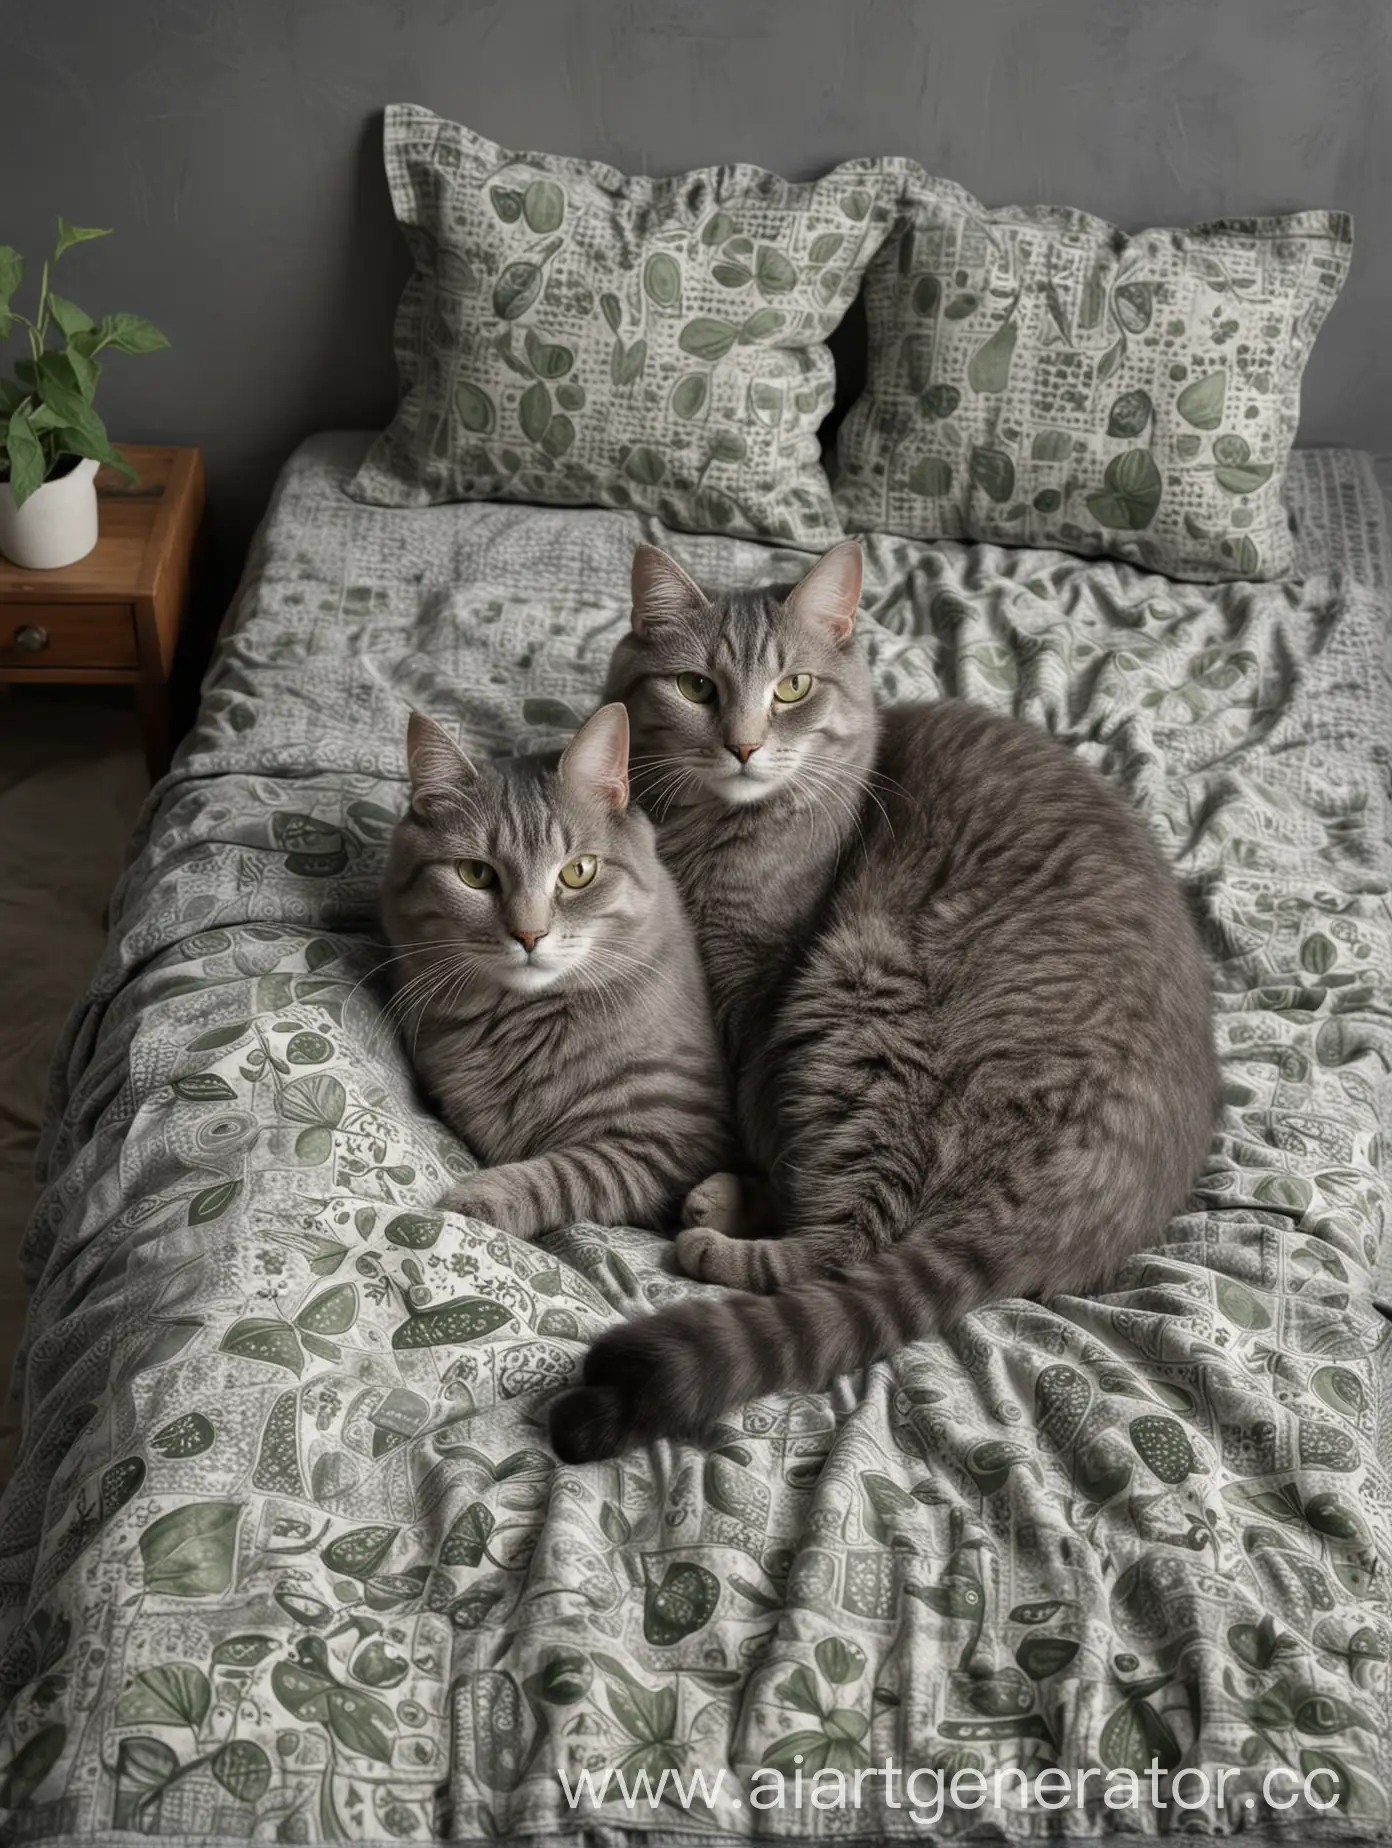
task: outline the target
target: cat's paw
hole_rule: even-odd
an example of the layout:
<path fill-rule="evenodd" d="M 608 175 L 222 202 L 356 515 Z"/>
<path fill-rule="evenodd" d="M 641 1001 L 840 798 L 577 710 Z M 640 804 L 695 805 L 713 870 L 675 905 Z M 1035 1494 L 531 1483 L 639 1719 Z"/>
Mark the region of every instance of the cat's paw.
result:
<path fill-rule="evenodd" d="M 748 1256 L 751 1247 L 744 1241 L 728 1237 L 721 1231 L 709 1226 L 692 1226 L 680 1231 L 675 1242 L 675 1254 L 678 1267 L 686 1275 L 697 1280 L 743 1288 L 760 1287 L 750 1282 Z"/>
<path fill-rule="evenodd" d="M 743 1221 L 745 1188 L 740 1176 L 732 1172 L 720 1172 L 710 1176 L 687 1194 L 681 1210 L 682 1227 L 712 1228 L 728 1236 L 737 1236 Z"/>
<path fill-rule="evenodd" d="M 660 1366 L 660 1354 L 650 1342 L 650 1331 L 640 1324 L 617 1327 L 598 1339 L 586 1355 L 581 1385 L 554 1400 L 549 1414 L 549 1431 L 553 1447 L 562 1463 L 575 1464 L 604 1460 L 622 1453 L 639 1441 L 637 1429 L 642 1406 Z"/>
<path fill-rule="evenodd" d="M 439 1202 L 441 1208 L 482 1222 L 519 1238 L 533 1239 L 540 1229 L 533 1222 L 529 1209 L 505 1183 L 500 1183 L 495 1177 L 498 1170 L 477 1170 L 452 1187 Z"/>

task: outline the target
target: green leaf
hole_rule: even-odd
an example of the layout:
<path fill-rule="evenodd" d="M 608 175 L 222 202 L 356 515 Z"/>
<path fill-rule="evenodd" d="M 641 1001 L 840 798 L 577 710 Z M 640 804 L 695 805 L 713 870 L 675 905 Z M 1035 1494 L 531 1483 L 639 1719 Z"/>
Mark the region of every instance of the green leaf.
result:
<path fill-rule="evenodd" d="M 496 1523 L 494 1515 L 483 1502 L 474 1502 L 456 1518 L 442 1544 L 439 1560 L 440 1567 L 476 1569 L 481 1563 Z"/>
<path fill-rule="evenodd" d="M 226 1332 L 220 1344 L 221 1351 L 288 1370 L 298 1377 L 303 1369 L 303 1353 L 294 1331 L 289 1324 L 276 1318 L 253 1317 L 238 1321 Z"/>
<path fill-rule="evenodd" d="M 454 399 L 456 412 L 463 427 L 472 433 L 482 435 L 490 434 L 496 426 L 496 410 L 492 398 L 478 386 L 469 381 L 460 381 L 456 386 Z"/>
<path fill-rule="evenodd" d="M 324 1073 L 295 1078 L 283 1085 L 278 1102 L 279 1113 L 289 1121 L 332 1129 L 338 1127 L 347 1108 L 347 1096 L 341 1081 Z"/>
<path fill-rule="evenodd" d="M 872 200 L 871 194 L 862 188 L 855 188 L 839 202 L 844 214 L 855 222 L 863 222 L 871 210 Z"/>
<path fill-rule="evenodd" d="M 532 306 L 541 290 L 543 275 L 539 265 L 526 259 L 509 263 L 498 276 L 493 291 L 493 309 L 500 319 L 509 321 L 516 320 Z"/>
<path fill-rule="evenodd" d="M 1202 446 L 1202 440 L 1199 436 L 1185 433 L 1176 437 L 1174 447 L 1177 458 L 1181 460 L 1192 460 L 1200 453 Z"/>
<path fill-rule="evenodd" d="M 911 492 L 928 497 L 936 497 L 948 493 L 952 487 L 953 473 L 951 463 L 940 457 L 929 456 L 921 459 L 913 466 L 907 478 L 907 486 Z"/>
<path fill-rule="evenodd" d="M 145 318 L 128 313 L 103 317 L 98 329 L 100 343 L 130 354 L 137 354 L 168 348 L 170 343 L 166 335 Z"/>
<path fill-rule="evenodd" d="M 1076 1641 L 1061 1637 L 1036 1635 L 1024 1639 L 1016 1650 L 1016 1661 L 1025 1674 L 1035 1680 L 1041 1680 L 1060 1672 L 1072 1662 L 1080 1646 Z"/>
<path fill-rule="evenodd" d="M 657 252 L 650 257 L 644 269 L 644 288 L 650 300 L 657 306 L 664 309 L 674 308 L 679 302 L 681 294 L 681 270 L 676 261 L 666 252 Z"/>
<path fill-rule="evenodd" d="M 188 1663 L 172 1663 L 137 1672 L 132 1684 L 116 1705 L 117 1724 L 179 1724 L 196 1730 L 201 1726 L 211 1705 L 212 1693 L 207 1677 L 199 1667 Z"/>
<path fill-rule="evenodd" d="M 1071 454 L 1074 440 L 1070 433 L 1055 429 L 1047 429 L 1036 433 L 1031 446 L 1031 459 L 1039 461 L 1065 461 Z"/>
<path fill-rule="evenodd" d="M 576 433 L 574 424 L 568 416 L 561 414 L 552 417 L 540 444 L 542 451 L 558 461 L 573 445 Z"/>
<path fill-rule="evenodd" d="M 305 1332 L 320 1336 L 339 1336 L 350 1330 L 357 1320 L 359 1303 L 357 1287 L 351 1283 L 345 1282 L 334 1286 L 320 1294 L 298 1312 L 294 1319 L 296 1327 Z"/>
<path fill-rule="evenodd" d="M 163 1427 L 150 1441 L 151 1447 L 168 1459 L 175 1460 L 202 1454 L 212 1447 L 216 1437 L 215 1428 L 202 1413 L 194 1411 L 182 1415 Z"/>
<path fill-rule="evenodd" d="M 998 503 L 1008 502 L 1013 495 L 1015 482 L 1014 464 L 1010 456 L 1003 451 L 991 448 L 975 447 L 970 453 L 969 472 L 972 482 Z"/>
<path fill-rule="evenodd" d="M 467 1297 L 442 1304 L 412 1316 L 393 1333 L 392 1348 L 397 1351 L 428 1347 L 454 1345 L 481 1339 L 510 1322 L 513 1318 L 501 1305 L 487 1298 Z"/>
<path fill-rule="evenodd" d="M 539 338 L 533 330 L 527 329 L 525 339 L 525 347 L 529 361 L 539 378 L 552 381 L 565 377 L 574 366 L 574 354 L 572 349 L 562 344 L 546 342 Z"/>
<path fill-rule="evenodd" d="M 325 1125 L 314 1125 L 301 1131 L 295 1141 L 295 1151 L 298 1159 L 307 1166 L 316 1166 L 328 1161 L 333 1152 L 334 1144 L 333 1131 Z"/>
<path fill-rule="evenodd" d="M 710 317 L 697 317 L 683 327 L 678 337 L 678 345 L 684 352 L 709 363 L 719 362 L 731 350 L 741 331 L 732 323 Z"/>
<path fill-rule="evenodd" d="M 565 195 L 559 186 L 552 182 L 538 179 L 528 185 L 523 195 L 522 212 L 528 226 L 536 235 L 548 235 L 559 229 L 565 214 Z"/>
<path fill-rule="evenodd" d="M 443 1217 L 435 1214 L 421 1214 L 408 1212 L 397 1215 L 387 1224 L 384 1235 L 389 1243 L 409 1249 L 426 1249 L 436 1244 L 444 1225 Z"/>
<path fill-rule="evenodd" d="M 187 1050 L 191 1052 L 203 1052 L 222 1049 L 237 1042 L 250 1029 L 251 1021 L 243 1019 L 206 1032 L 188 1044 Z"/>
<path fill-rule="evenodd" d="M 145 1589 L 152 1594 L 182 1598 L 213 1596 L 225 1592 L 231 1584 L 238 1527 L 244 1508 L 241 1502 L 218 1501 L 183 1505 L 156 1519 L 140 1536 L 139 1546 L 144 1564 Z"/>
<path fill-rule="evenodd" d="M 609 1501 L 605 1501 L 601 1509 L 600 1518 L 601 1529 L 611 1546 L 620 1547 L 627 1543 L 631 1536 L 631 1525 L 624 1513 Z"/>
<path fill-rule="evenodd" d="M 1171 1486 L 1177 1485 L 1198 1469 L 1198 1462 L 1189 1439 L 1178 1421 L 1166 1415 L 1147 1415 L 1134 1418 L 1128 1427 L 1132 1443 L 1141 1459 L 1160 1480 Z"/>
<path fill-rule="evenodd" d="M 798 268 L 783 252 L 765 244 L 759 248 L 756 259 L 755 276 L 757 287 L 766 296 L 790 293 L 796 286 L 798 279 Z"/>
<path fill-rule="evenodd" d="M 1213 447 L 1214 461 L 1227 466 L 1239 465 L 1247 462 L 1251 456 L 1250 444 L 1241 435 L 1227 434 L 1214 439 Z"/>
<path fill-rule="evenodd" d="M 808 252 L 808 261 L 815 265 L 822 265 L 831 261 L 837 256 L 845 240 L 839 233 L 823 233 L 813 240 Z"/>
<path fill-rule="evenodd" d="M 1094 517 L 1104 526 L 1129 531 L 1140 531 L 1151 523 L 1159 506 L 1162 493 L 1162 482 L 1158 469 L 1148 449 L 1135 449 L 1111 460 L 1104 474 L 1104 489 L 1087 496 L 1087 504 Z"/>
<path fill-rule="evenodd" d="M 396 1526 L 370 1525 L 355 1529 L 334 1539 L 321 1549 L 321 1558 L 333 1574 L 364 1580 L 372 1577 L 391 1551 L 400 1530 Z"/>
<path fill-rule="evenodd" d="M 7 309 L 11 297 L 18 288 L 24 274 L 24 260 L 12 246 L 0 245 L 0 310 Z"/>
<path fill-rule="evenodd" d="M 1062 504 L 1062 496 L 1059 490 L 1053 489 L 1044 489 L 1033 496 L 1032 505 L 1036 511 L 1048 515 L 1058 511 Z"/>
<path fill-rule="evenodd" d="M 236 1091 L 217 1073 L 206 1072 L 181 1076 L 171 1081 L 171 1088 L 177 1096 L 186 1101 L 198 1103 L 221 1102 L 235 1099 Z"/>
<path fill-rule="evenodd" d="M 60 215 L 57 220 L 59 234 L 54 254 L 55 263 L 69 248 L 78 243 L 93 240 L 110 234 L 110 228 L 79 227 L 67 223 Z"/>
<path fill-rule="evenodd" d="M 519 420 L 524 433 L 532 443 L 540 443 L 551 417 L 551 401 L 548 389 L 544 383 L 535 382 L 523 393 L 519 406 Z"/>
<path fill-rule="evenodd" d="M 546 1704 L 559 1706 L 571 1705 L 582 1699 L 592 1685 L 593 1671 L 588 1659 L 580 1651 L 562 1649 L 553 1651 L 539 1672 L 528 1678 L 525 1686 L 529 1692 Z"/>
<path fill-rule="evenodd" d="M 1109 1769 L 1128 1769 L 1143 1776 L 1153 1759 L 1158 1760 L 1162 1771 L 1173 1771 L 1182 1758 L 1182 1751 L 1166 1719 L 1145 1699 L 1127 1699 L 1104 1723 L 1098 1742 L 1099 1756 Z"/>
<path fill-rule="evenodd" d="M 23 1810 L 62 1756 L 67 1737 L 66 1725 L 55 1723 L 40 1728 L 11 1758 L 0 1786 L 0 1806 L 8 1811 Z"/>
<path fill-rule="evenodd" d="M 1222 419 L 1226 400 L 1227 374 L 1220 369 L 1188 384 L 1179 394 L 1176 401 L 1176 409 L 1179 415 L 1195 429 L 1209 431 L 1217 429 Z"/>
<path fill-rule="evenodd" d="M 1140 388 L 1120 394 L 1113 402 L 1107 425 L 1107 435 L 1112 437 L 1135 438 L 1145 430 L 1153 415 L 1153 403 L 1148 393 Z"/>
<path fill-rule="evenodd" d="M 624 472 L 630 479 L 645 485 L 657 485 L 664 478 L 666 466 L 660 454 L 654 449 L 645 445 L 640 445 L 631 451 L 624 464 Z"/>
<path fill-rule="evenodd" d="M 958 293 L 948 304 L 945 310 L 946 319 L 954 321 L 968 318 L 980 307 L 979 299 L 974 293 Z"/>
<path fill-rule="evenodd" d="M 9 468 L 9 481 L 16 506 L 22 506 L 43 483 L 45 467 L 43 452 L 27 412 L 21 409 L 11 414 L 6 433 L 6 452 Z"/>
<path fill-rule="evenodd" d="M 928 274 L 919 278 L 914 288 L 911 299 L 912 311 L 920 317 L 929 318 L 935 314 L 940 304 L 942 295 L 941 282 L 936 275 Z"/>
<path fill-rule="evenodd" d="M 308 1030 L 301 1030 L 293 1035 L 286 1046 L 284 1056 L 289 1065 L 320 1065 L 333 1056 L 334 1048 L 331 1042 L 321 1034 Z"/>
<path fill-rule="evenodd" d="M 1126 341 L 1124 333 L 1104 354 L 1098 363 L 1095 376 L 1098 384 L 1106 383 L 1119 369 L 1126 352 Z"/>
<path fill-rule="evenodd" d="M 712 440 L 710 453 L 713 461 L 729 464 L 737 464 L 747 459 L 748 451 L 747 444 L 743 436 L 735 432 L 726 431 L 717 433 Z"/>
<path fill-rule="evenodd" d="M 211 1658 L 212 1665 L 244 1670 L 249 1670 L 257 1666 L 276 1650 L 279 1644 L 273 1636 L 258 1634 L 243 1634 L 224 1639 L 214 1647 Z"/>
<path fill-rule="evenodd" d="M 650 1585 L 645 1598 L 644 1617 L 644 1637 L 648 1643 L 661 1647 L 671 1646 L 704 1627 L 714 1614 L 720 1595 L 720 1581 L 705 1568 L 692 1562 L 678 1561 L 668 1566 L 660 1585 Z"/>
<path fill-rule="evenodd" d="M 84 452 L 104 461 L 112 452 L 105 428 L 86 400 L 71 362 L 65 353 L 48 352 L 37 363 L 38 388 L 43 401 L 53 412 L 58 420 L 86 445 Z"/>
<path fill-rule="evenodd" d="M 974 353 L 968 365 L 968 382 L 974 392 L 982 395 L 1003 393 L 1007 389 L 1018 332 L 1012 309 L 1011 315 Z"/>
<path fill-rule="evenodd" d="M 1267 482 L 1275 472 L 1272 464 L 1251 463 L 1240 466 L 1215 468 L 1215 482 L 1226 491 L 1236 495 L 1253 493 Z"/>
<path fill-rule="evenodd" d="M 866 1654 L 858 1644 L 839 1637 L 824 1638 L 815 1648 L 814 1655 L 819 1670 L 832 1686 L 842 1686 L 858 1679 L 863 1675 L 866 1665 Z"/>
<path fill-rule="evenodd" d="M 94 324 L 90 317 L 81 309 L 66 299 L 50 291 L 48 298 L 49 307 L 55 322 L 67 337 L 93 329 Z"/>
<path fill-rule="evenodd" d="M 959 407 L 961 395 L 956 387 L 944 383 L 928 387 L 923 393 L 922 408 L 929 419 L 940 420 L 951 417 Z"/>
<path fill-rule="evenodd" d="M 723 287 L 733 289 L 743 288 L 753 281 L 753 272 L 742 264 L 723 261 L 714 264 L 712 268 L 713 279 Z"/>
<path fill-rule="evenodd" d="M 272 1775 L 271 1763 L 264 1749 L 252 1740 L 230 1740 L 221 1747 L 212 1758 L 210 1768 L 215 1779 L 234 1799 L 244 1803 L 253 1803 L 259 1800 L 269 1787 Z"/>
<path fill-rule="evenodd" d="M 520 189 L 497 186 L 489 188 L 489 198 L 498 217 L 505 223 L 515 223 L 520 219 L 522 211 L 522 193 Z"/>
<path fill-rule="evenodd" d="M 762 308 L 751 313 L 741 325 L 738 332 L 738 343 L 747 345 L 759 340 L 770 338 L 781 330 L 785 324 L 786 318 L 781 311 L 770 308 Z"/>
<path fill-rule="evenodd" d="M 1310 1736 L 1327 1737 L 1352 1728 L 1360 1728 L 1375 1734 L 1376 1729 L 1373 1722 L 1365 1713 L 1339 1698 L 1328 1694 L 1312 1693 L 1300 1701 L 1294 1710 L 1293 1723 L 1297 1731 Z"/>
<path fill-rule="evenodd" d="M 708 396 L 708 375 L 700 372 L 690 372 L 679 379 L 673 391 L 672 408 L 675 415 L 685 420 L 695 419 L 705 407 Z"/>
<path fill-rule="evenodd" d="M 617 335 L 622 322 L 622 308 L 618 299 L 614 294 L 606 292 L 599 297 L 601 311 L 611 331 Z"/>
<path fill-rule="evenodd" d="M 736 229 L 734 220 L 726 212 L 717 212 L 708 220 L 701 233 L 701 241 L 704 246 L 711 247 L 722 243 L 734 234 Z"/>
<path fill-rule="evenodd" d="M 1113 300 L 1114 311 L 1118 322 L 1128 334 L 1141 334 L 1150 325 L 1153 309 L 1153 284 L 1129 283 L 1116 288 Z"/>
<path fill-rule="evenodd" d="M 621 386 L 633 383 L 641 376 L 645 368 L 648 348 L 646 339 L 640 337 L 626 348 L 622 340 L 616 340 L 611 357 L 611 379 L 615 385 Z"/>
<path fill-rule="evenodd" d="M 229 1210 L 242 1192 L 243 1182 L 239 1179 L 232 1179 L 200 1192 L 190 1200 L 187 1221 L 190 1226 L 204 1225 L 221 1217 Z"/>

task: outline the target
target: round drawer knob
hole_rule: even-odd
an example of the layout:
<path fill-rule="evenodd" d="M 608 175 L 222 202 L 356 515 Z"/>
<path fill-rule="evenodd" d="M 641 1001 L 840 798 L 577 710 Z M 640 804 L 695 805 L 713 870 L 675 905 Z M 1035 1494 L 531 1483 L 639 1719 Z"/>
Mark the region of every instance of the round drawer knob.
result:
<path fill-rule="evenodd" d="M 39 653 L 49 645 L 49 632 L 42 626 L 29 624 L 16 628 L 13 635 L 13 642 L 16 650 L 22 653 Z"/>

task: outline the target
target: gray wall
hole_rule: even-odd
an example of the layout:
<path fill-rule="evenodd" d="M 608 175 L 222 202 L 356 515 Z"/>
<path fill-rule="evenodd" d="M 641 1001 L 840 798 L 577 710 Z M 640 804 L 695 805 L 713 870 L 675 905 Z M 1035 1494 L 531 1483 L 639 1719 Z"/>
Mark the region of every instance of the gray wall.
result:
<path fill-rule="evenodd" d="M 507 144 L 598 157 L 627 170 L 661 171 L 738 158 L 802 176 L 853 154 L 905 152 L 993 203 L 1047 201 L 1079 205 L 1131 227 L 1240 212 L 1340 205 L 1358 216 L 1354 272 L 1308 372 L 1302 440 L 1392 448 L 1392 7 L 1387 0 L 516 0 L 74 0 L 62 5 L 0 0 L 4 104 L 0 111 L 0 240 L 42 254 L 55 213 L 118 232 L 63 259 L 62 290 L 90 309 L 142 311 L 169 331 L 173 353 L 110 361 L 101 404 L 117 437 L 201 443 L 208 459 L 218 557 L 233 569 L 288 449 L 316 427 L 382 424 L 394 400 L 389 326 L 406 268 L 380 172 L 378 111 L 387 99 L 423 102 Z"/>

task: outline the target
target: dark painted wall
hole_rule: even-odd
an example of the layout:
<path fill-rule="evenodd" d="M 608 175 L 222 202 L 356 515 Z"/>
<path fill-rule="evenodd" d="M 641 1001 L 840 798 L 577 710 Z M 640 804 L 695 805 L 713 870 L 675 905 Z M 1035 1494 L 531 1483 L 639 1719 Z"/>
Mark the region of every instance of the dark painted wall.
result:
<path fill-rule="evenodd" d="M 217 545 L 225 568 L 235 564 L 286 452 L 314 428 L 383 423 L 394 400 L 389 326 L 406 268 L 380 172 L 378 111 L 385 100 L 417 100 L 510 145 L 598 156 L 628 170 L 668 171 L 719 160 L 751 160 L 801 177 L 854 154 L 902 151 L 994 203 L 1045 201 L 1082 206 L 1131 227 L 1240 212 L 1340 205 L 1358 216 L 1354 272 L 1308 371 L 1302 439 L 1392 449 L 1392 5 L 1386 0 L 456 0 L 74 0 L 62 5 L 0 0 L 0 241 L 42 254 L 56 213 L 118 232 L 63 259 L 62 291 L 96 312 L 129 308 L 164 325 L 176 349 L 153 358 L 111 358 L 101 405 L 117 438 L 198 442 L 207 452 Z"/>

